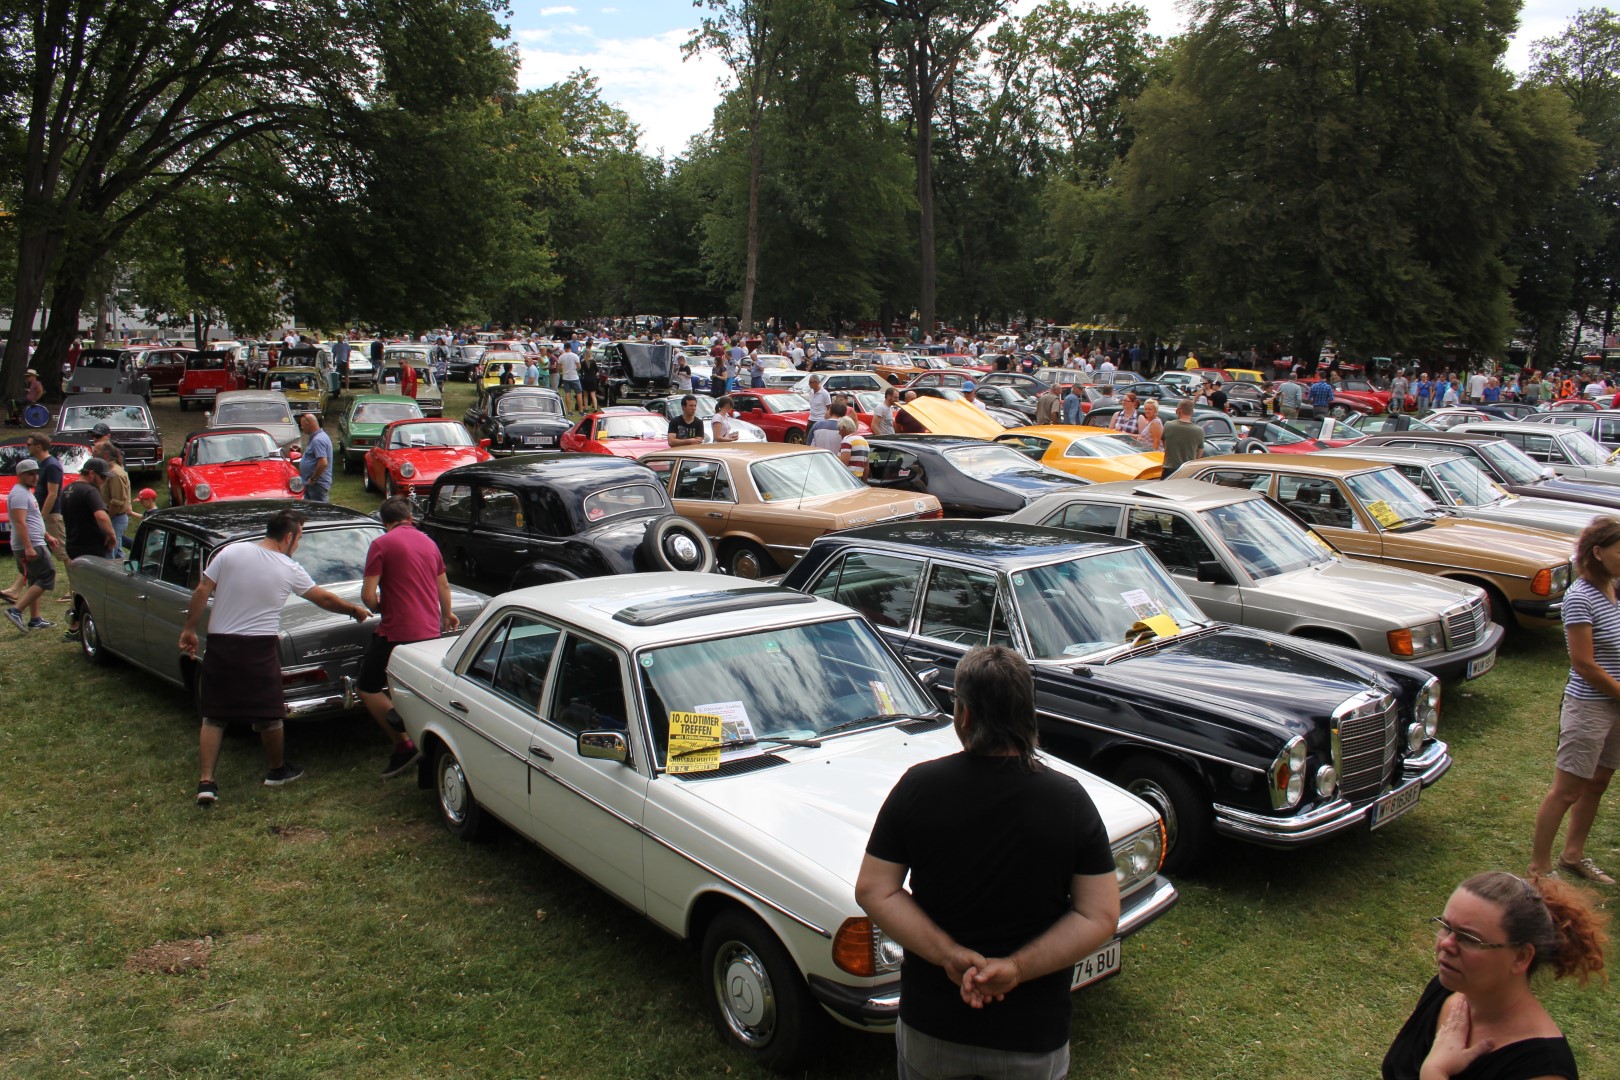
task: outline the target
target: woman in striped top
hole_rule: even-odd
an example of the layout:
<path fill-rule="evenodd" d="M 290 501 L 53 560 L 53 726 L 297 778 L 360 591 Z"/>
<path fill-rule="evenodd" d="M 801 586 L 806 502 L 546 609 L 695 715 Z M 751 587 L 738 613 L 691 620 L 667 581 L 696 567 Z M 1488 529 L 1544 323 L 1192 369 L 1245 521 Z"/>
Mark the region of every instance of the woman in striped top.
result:
<path fill-rule="evenodd" d="M 1620 520 L 1604 516 L 1591 521 L 1576 541 L 1575 564 L 1579 578 L 1565 596 L 1562 612 L 1572 668 L 1562 702 L 1555 779 L 1536 816 L 1531 875 L 1552 874 L 1551 846 L 1566 813 L 1570 819 L 1557 869 L 1602 885 L 1614 885 L 1616 881 L 1583 852 L 1601 799 L 1620 760 L 1620 607 L 1616 598 L 1616 580 L 1620 575 Z"/>

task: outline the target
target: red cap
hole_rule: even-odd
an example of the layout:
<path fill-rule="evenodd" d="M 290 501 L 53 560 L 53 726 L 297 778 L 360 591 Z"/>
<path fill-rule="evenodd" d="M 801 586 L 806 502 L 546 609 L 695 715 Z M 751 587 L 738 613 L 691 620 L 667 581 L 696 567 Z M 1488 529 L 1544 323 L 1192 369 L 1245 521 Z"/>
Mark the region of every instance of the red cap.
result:
<path fill-rule="evenodd" d="M 150 499 L 155 500 L 157 497 L 156 492 L 150 488 L 143 488 L 138 494 L 137 498 L 143 500 Z"/>

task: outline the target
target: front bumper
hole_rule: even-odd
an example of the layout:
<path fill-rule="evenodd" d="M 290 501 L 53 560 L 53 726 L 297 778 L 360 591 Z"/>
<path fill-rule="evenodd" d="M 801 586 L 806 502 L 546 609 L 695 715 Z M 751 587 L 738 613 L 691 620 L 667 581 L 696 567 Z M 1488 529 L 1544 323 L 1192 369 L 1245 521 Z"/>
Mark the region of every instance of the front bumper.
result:
<path fill-rule="evenodd" d="M 1515 613 L 1520 616 L 1521 620 L 1539 621 L 1551 625 L 1561 623 L 1562 595 L 1558 597 L 1542 600 L 1538 599 L 1513 600 L 1511 606 Z"/>
<path fill-rule="evenodd" d="M 1505 636 L 1505 630 L 1500 624 L 1488 623 L 1490 629 L 1472 647 L 1406 661 L 1432 673 L 1445 682 L 1454 681 L 1465 677 L 1471 662 L 1487 655 L 1498 648 Z"/>
<path fill-rule="evenodd" d="M 360 702 L 355 677 L 343 676 L 336 691 L 329 687 L 319 688 L 313 697 L 287 697 L 287 718 L 296 720 L 309 719 L 346 712 L 356 708 Z"/>
<path fill-rule="evenodd" d="M 1216 831 L 1225 836 L 1266 847 L 1285 849 L 1304 846 L 1355 828 L 1365 828 L 1370 825 L 1374 801 L 1354 805 L 1341 797 L 1306 812 L 1289 816 L 1275 816 L 1218 804 L 1214 806 Z M 1414 786 L 1428 787 L 1449 770 L 1451 763 L 1446 743 L 1436 741 L 1422 753 L 1403 764 L 1399 784 L 1393 791 L 1402 793 Z"/>

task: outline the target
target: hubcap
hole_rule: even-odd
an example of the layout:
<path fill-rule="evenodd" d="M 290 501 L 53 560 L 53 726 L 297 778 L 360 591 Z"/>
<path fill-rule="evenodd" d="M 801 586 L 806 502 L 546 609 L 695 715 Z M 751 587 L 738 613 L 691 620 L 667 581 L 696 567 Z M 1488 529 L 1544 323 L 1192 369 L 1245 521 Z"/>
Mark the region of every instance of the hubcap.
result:
<path fill-rule="evenodd" d="M 1173 849 L 1177 841 L 1178 825 L 1175 808 L 1172 800 L 1162 787 L 1153 781 L 1144 778 L 1132 781 L 1126 785 L 1126 789 L 1132 794 L 1146 801 L 1158 811 L 1163 820 L 1166 838 L 1166 851 Z"/>
<path fill-rule="evenodd" d="M 742 942 L 728 941 L 717 952 L 714 964 L 714 990 L 727 1026 L 739 1040 L 751 1046 L 760 1046 L 768 1042 L 774 1032 L 776 1017 L 776 1004 L 769 976 L 760 958 Z"/>
<path fill-rule="evenodd" d="M 96 626 L 91 616 L 86 612 L 81 619 L 81 645 L 85 653 L 90 656 L 96 655 L 99 650 L 99 643 Z"/>
<path fill-rule="evenodd" d="M 683 535 L 676 535 L 669 540 L 669 552 L 674 562 L 684 565 L 696 565 L 700 559 L 698 548 L 690 537 Z"/>
<path fill-rule="evenodd" d="M 439 769 L 439 800 L 445 816 L 454 824 L 460 825 L 465 822 L 467 812 L 468 792 L 465 777 L 459 762 L 452 757 L 446 755 Z"/>
<path fill-rule="evenodd" d="M 756 579 L 762 575 L 762 568 L 756 554 L 749 550 L 742 550 L 733 560 L 732 568 L 734 576 L 742 578 Z"/>

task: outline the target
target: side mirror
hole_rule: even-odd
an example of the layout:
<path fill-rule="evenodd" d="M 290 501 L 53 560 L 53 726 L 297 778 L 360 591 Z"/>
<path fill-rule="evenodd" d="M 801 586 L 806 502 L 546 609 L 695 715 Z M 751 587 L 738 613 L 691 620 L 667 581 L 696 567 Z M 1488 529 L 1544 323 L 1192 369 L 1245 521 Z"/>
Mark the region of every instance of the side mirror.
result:
<path fill-rule="evenodd" d="M 485 450 L 489 449 L 492 443 L 492 440 L 488 438 L 483 438 L 478 441 L 478 447 Z"/>
<path fill-rule="evenodd" d="M 213 421 L 213 414 L 209 411 L 205 411 L 204 418 L 205 427 L 212 427 Z"/>
<path fill-rule="evenodd" d="M 1196 580 L 1203 583 L 1231 586 L 1236 584 L 1235 579 L 1228 568 L 1218 560 L 1200 560 L 1197 565 Z"/>
<path fill-rule="evenodd" d="M 169 463 L 171 466 L 180 467 L 183 463 L 182 458 L 177 456 L 169 459 Z"/>
<path fill-rule="evenodd" d="M 135 559 L 126 559 L 123 564 L 125 572 L 132 575 L 136 573 L 138 569 L 138 565 Z"/>
<path fill-rule="evenodd" d="M 577 738 L 577 748 L 580 758 L 614 761 L 623 764 L 628 760 L 628 745 L 623 733 L 616 731 L 587 731 L 579 734 Z"/>

